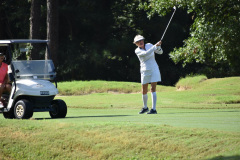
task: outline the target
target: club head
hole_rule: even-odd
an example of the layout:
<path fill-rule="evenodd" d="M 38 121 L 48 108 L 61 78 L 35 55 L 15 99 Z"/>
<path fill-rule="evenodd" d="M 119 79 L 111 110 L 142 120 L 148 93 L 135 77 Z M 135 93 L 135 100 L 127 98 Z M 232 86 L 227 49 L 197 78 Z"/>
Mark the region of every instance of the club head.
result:
<path fill-rule="evenodd" d="M 173 9 L 176 10 L 176 6 L 174 6 Z"/>

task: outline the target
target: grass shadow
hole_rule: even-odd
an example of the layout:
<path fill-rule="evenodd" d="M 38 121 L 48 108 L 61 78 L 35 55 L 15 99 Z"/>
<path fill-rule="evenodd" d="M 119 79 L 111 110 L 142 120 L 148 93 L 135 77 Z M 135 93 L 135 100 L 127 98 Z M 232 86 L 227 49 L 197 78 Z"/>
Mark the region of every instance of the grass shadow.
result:
<path fill-rule="evenodd" d="M 115 117 L 120 117 L 131 116 L 129 115 L 101 115 L 97 116 L 73 116 L 62 118 L 34 118 L 34 120 L 40 120 L 55 119 L 67 119 L 82 118 L 100 118 Z"/>
<path fill-rule="evenodd" d="M 213 158 L 207 159 L 210 160 L 240 160 L 240 155 L 236 155 L 234 156 L 218 156 Z"/>

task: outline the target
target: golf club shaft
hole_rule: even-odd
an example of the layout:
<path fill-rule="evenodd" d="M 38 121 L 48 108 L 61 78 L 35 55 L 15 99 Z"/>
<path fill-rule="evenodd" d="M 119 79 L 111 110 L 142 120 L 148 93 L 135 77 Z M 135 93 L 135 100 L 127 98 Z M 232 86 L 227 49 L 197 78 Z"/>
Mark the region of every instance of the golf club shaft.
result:
<path fill-rule="evenodd" d="M 171 17 L 165 30 L 162 36 L 161 40 L 161 42 L 166 32 L 166 30 L 167 30 L 170 23 L 175 13 L 176 9 L 175 5 L 174 7 L 174 11 Z"/>

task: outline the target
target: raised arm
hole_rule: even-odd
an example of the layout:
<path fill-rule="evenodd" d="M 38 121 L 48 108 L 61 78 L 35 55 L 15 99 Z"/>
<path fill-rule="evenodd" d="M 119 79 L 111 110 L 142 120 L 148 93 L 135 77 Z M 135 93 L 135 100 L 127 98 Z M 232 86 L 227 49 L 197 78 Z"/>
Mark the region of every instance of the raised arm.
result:
<path fill-rule="evenodd" d="M 140 57 L 143 57 L 148 56 L 157 49 L 157 46 L 155 45 L 154 44 L 151 48 L 145 51 L 144 50 L 136 49 L 135 53 Z"/>

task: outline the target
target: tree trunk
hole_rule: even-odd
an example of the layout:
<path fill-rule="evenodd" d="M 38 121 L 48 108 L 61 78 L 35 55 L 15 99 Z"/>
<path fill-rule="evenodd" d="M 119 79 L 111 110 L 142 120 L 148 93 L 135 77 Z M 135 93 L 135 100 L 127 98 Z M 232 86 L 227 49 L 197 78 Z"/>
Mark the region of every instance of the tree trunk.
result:
<path fill-rule="evenodd" d="M 30 24 L 30 31 L 29 38 L 32 39 L 39 39 L 40 37 L 40 31 L 41 21 L 40 23 L 41 15 L 41 4 L 39 0 L 31 0 L 31 7 Z M 30 58 L 33 59 L 39 59 L 39 46 L 36 44 L 32 44 L 33 48 L 31 52 Z"/>
<path fill-rule="evenodd" d="M 58 50 L 58 36 L 59 38 L 58 31 L 58 25 L 59 21 L 58 8 L 58 0 L 47 0 L 47 38 L 50 42 L 49 41 L 49 46 L 51 53 L 51 57 L 56 67 L 58 63 L 58 58 L 57 54 Z"/>

